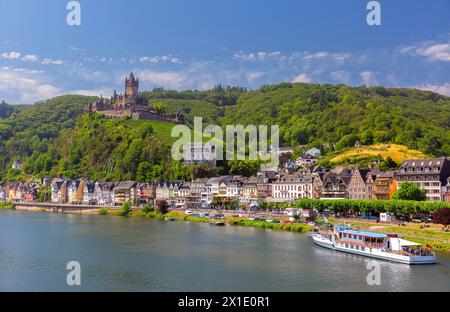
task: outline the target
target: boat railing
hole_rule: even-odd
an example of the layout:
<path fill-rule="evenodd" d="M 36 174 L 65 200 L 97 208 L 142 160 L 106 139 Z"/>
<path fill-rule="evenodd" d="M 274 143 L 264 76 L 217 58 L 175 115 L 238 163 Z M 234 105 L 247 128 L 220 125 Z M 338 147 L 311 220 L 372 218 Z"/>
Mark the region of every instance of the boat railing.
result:
<path fill-rule="evenodd" d="M 377 244 L 371 243 L 359 242 L 355 241 L 338 239 L 336 242 L 347 244 L 358 245 L 358 246 L 362 246 L 370 248 L 380 249 L 385 248 L 385 245 L 383 244 Z"/>

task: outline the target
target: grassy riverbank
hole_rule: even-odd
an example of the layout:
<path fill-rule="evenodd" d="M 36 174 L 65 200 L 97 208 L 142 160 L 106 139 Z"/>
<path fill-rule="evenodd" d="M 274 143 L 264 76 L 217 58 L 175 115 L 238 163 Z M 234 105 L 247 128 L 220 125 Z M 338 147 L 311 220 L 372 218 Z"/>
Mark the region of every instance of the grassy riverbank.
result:
<path fill-rule="evenodd" d="M 0 210 L 13 210 L 14 208 L 14 204 L 9 202 L 0 202 Z"/>
<path fill-rule="evenodd" d="M 177 221 L 203 223 L 209 223 L 210 219 L 205 217 L 201 217 L 188 215 L 182 212 L 172 211 L 164 215 L 155 210 L 153 211 L 137 210 L 131 211 L 127 214 L 122 210 L 115 210 L 99 209 L 99 215 L 122 216 L 137 217 L 144 218 L 165 220 L 166 219 L 173 219 Z M 315 227 L 304 224 L 296 223 L 277 223 L 261 221 L 255 221 L 244 218 L 228 217 L 220 221 L 222 221 L 232 226 L 236 226 L 251 227 L 264 229 L 279 230 L 300 233 L 306 233 Z"/>
<path fill-rule="evenodd" d="M 431 224 L 430 223 L 428 228 L 420 228 L 424 224 L 409 223 L 405 226 L 401 226 L 390 224 L 381 223 L 363 222 L 351 220 L 350 221 L 351 226 L 363 230 L 393 234 L 397 234 L 408 240 L 430 246 L 436 250 L 450 252 L 450 232 L 442 232 L 442 226 Z"/>

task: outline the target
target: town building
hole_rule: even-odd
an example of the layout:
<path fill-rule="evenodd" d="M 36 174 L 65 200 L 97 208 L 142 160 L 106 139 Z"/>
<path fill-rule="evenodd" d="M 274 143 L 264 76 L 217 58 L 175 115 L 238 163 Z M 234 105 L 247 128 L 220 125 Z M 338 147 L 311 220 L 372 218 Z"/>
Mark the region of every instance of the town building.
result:
<path fill-rule="evenodd" d="M 377 177 L 376 174 L 380 172 L 373 172 L 369 170 L 362 170 L 358 168 L 355 168 L 352 173 L 348 188 L 349 192 L 349 198 L 356 200 L 371 200 L 374 195 L 374 183 Z"/>
<path fill-rule="evenodd" d="M 91 181 L 85 181 L 85 183 L 83 185 L 83 204 L 86 205 L 96 205 L 98 204 L 97 191 L 96 193 L 95 183 Z"/>
<path fill-rule="evenodd" d="M 401 164 L 400 169 L 397 174 L 397 178 L 399 186 L 403 182 L 408 181 L 416 184 L 426 190 L 427 201 L 442 201 L 444 196 L 443 191 L 447 184 L 448 179 L 450 176 L 450 161 L 446 158 L 441 158 L 425 159 L 409 160 L 405 161 Z"/>
<path fill-rule="evenodd" d="M 51 197 L 52 203 L 61 204 L 65 204 L 68 202 L 67 193 L 67 181 L 63 180 L 57 180 L 57 179 L 52 183 L 51 188 Z"/>
<path fill-rule="evenodd" d="M 447 184 L 445 188 L 444 196 L 443 200 L 447 202 L 450 202 L 450 176 L 447 180 Z"/>
<path fill-rule="evenodd" d="M 313 156 L 309 155 L 310 154 L 306 154 L 302 156 L 295 161 L 296 166 L 304 167 L 308 167 L 313 165 L 317 163 L 318 161 L 318 159 Z"/>
<path fill-rule="evenodd" d="M 113 182 L 98 182 L 96 183 L 95 184 L 95 191 L 98 205 L 111 206 L 115 205 L 114 204 L 114 191 L 116 184 Z"/>
<path fill-rule="evenodd" d="M 12 165 L 12 169 L 16 170 L 20 170 L 22 167 L 24 163 L 24 161 L 22 160 L 17 160 L 19 161 L 15 161 Z"/>
<path fill-rule="evenodd" d="M 120 182 L 115 186 L 113 194 L 114 198 L 114 205 L 119 206 L 117 205 L 122 205 L 127 202 L 135 202 L 137 198 L 136 195 L 136 191 L 137 183 L 133 181 L 128 181 L 124 182 Z"/>
<path fill-rule="evenodd" d="M 211 143 L 206 143 L 199 142 L 195 143 L 188 143 L 183 146 L 182 157 L 184 165 L 195 165 L 204 164 L 214 168 L 217 166 L 217 160 L 221 159 L 219 154 L 219 150 L 217 149 L 215 144 Z"/>
<path fill-rule="evenodd" d="M 321 193 L 321 199 L 349 199 L 349 185 L 352 175 L 352 170 L 347 168 L 336 168 L 324 174 L 322 183 L 323 185 Z"/>
<path fill-rule="evenodd" d="M 313 198 L 313 180 L 312 175 L 307 175 L 296 173 L 286 175 L 282 176 L 279 180 L 273 183 L 272 188 L 272 201 L 293 201 L 298 200 L 304 198 Z"/>
<path fill-rule="evenodd" d="M 388 171 L 380 174 L 377 177 L 374 184 L 374 195 L 373 199 L 378 200 L 391 200 L 397 191 L 397 186 L 398 184 L 396 179 L 396 175 L 395 171 Z"/>
<path fill-rule="evenodd" d="M 310 149 L 304 153 L 305 157 L 307 155 L 312 157 L 316 159 L 320 157 L 321 156 L 321 152 L 317 147 L 316 149 L 315 147 Z"/>

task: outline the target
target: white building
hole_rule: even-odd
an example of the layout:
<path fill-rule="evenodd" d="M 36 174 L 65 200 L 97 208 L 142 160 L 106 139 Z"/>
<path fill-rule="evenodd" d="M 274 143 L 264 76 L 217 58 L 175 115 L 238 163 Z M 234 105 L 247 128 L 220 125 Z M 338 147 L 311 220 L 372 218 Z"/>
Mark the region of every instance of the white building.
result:
<path fill-rule="evenodd" d="M 304 167 L 308 167 L 312 165 L 313 165 L 318 162 L 318 159 L 308 154 L 305 154 L 305 155 L 296 160 L 296 165 L 299 166 Z"/>
<path fill-rule="evenodd" d="M 277 182 L 272 184 L 272 201 L 293 201 L 298 200 L 304 198 L 312 198 L 313 192 L 313 179 L 311 175 L 295 173 L 281 177 Z"/>
<path fill-rule="evenodd" d="M 306 154 L 304 155 L 308 155 L 310 156 L 317 159 L 318 158 L 321 156 L 321 151 L 317 148 L 312 148 L 304 153 Z"/>
<path fill-rule="evenodd" d="M 183 148 L 182 158 L 185 165 L 205 164 L 214 168 L 217 164 L 217 162 L 220 158 L 218 154 L 219 150 L 216 148 L 215 144 L 209 143 L 204 143 L 200 142 L 198 143 L 186 144 Z"/>

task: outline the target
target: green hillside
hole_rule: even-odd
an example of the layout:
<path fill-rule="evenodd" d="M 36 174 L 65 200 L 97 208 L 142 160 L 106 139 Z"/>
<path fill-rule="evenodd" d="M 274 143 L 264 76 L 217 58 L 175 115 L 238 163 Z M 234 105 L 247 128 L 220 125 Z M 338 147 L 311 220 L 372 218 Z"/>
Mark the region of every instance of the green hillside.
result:
<path fill-rule="evenodd" d="M 54 141 L 64 129 L 72 129 L 75 125 L 75 118 L 82 113 L 85 104 L 94 99 L 91 97 L 69 95 L 54 98 L 48 101 L 28 106 L 22 106 L 20 110 L 7 118 L 0 118 L 0 176 L 3 178 L 13 161 L 31 156 L 34 153 L 40 154 L 46 152 Z"/>
<path fill-rule="evenodd" d="M 174 124 L 160 121 L 149 121 L 125 119 L 117 119 L 111 120 L 97 114 L 78 116 L 75 128 L 63 130 L 58 138 L 46 153 L 35 153 L 25 161 L 24 170 L 29 174 L 74 177 L 88 177 L 93 179 L 122 180 L 152 180 L 164 177 L 175 179 L 185 178 L 183 169 L 176 173 L 173 169 L 180 164 L 171 163 L 170 156 L 170 142 L 167 136 Z"/>
<path fill-rule="evenodd" d="M 239 122 L 245 124 L 278 124 L 281 128 L 283 144 L 293 146 L 307 144 L 321 147 L 326 142 L 340 150 L 354 146 L 356 140 L 365 145 L 380 143 L 395 143 L 433 155 L 450 155 L 450 98 L 433 93 L 411 89 L 394 89 L 379 87 L 362 87 L 352 88 L 340 85 L 292 84 L 285 83 L 266 87 L 242 95 L 235 107 L 228 107 L 222 122 L 226 124 Z"/>
<path fill-rule="evenodd" d="M 0 118 L 6 118 L 10 116 L 12 114 L 18 111 L 20 107 L 18 106 L 8 105 L 7 103 L 3 102 L 1 103 L 0 104 Z"/>
<path fill-rule="evenodd" d="M 306 145 L 320 147 L 326 155 L 324 160 L 330 165 L 370 161 L 379 156 L 384 159 L 389 154 L 398 161 L 396 156 L 415 155 L 450 156 L 450 98 L 433 93 L 410 89 L 394 89 L 378 87 L 360 87 L 352 88 L 342 85 L 284 84 L 264 86 L 257 90 L 248 92 L 244 88 L 218 87 L 208 91 L 170 91 L 159 89 L 142 93 L 148 100 L 150 105 L 163 102 L 167 114 L 183 113 L 189 126 L 195 116 L 202 116 L 205 124 L 281 125 L 282 145 L 289 146 Z M 92 97 L 68 95 L 30 106 L 22 106 L 11 112 L 8 105 L 3 107 L 4 116 L 0 116 L 0 179 L 21 178 L 27 175 L 41 176 L 45 175 L 74 177 L 83 176 L 99 179 L 135 179 L 143 181 L 157 179 L 176 179 L 190 175 L 189 169 L 170 159 L 170 146 L 176 139 L 171 137 L 172 123 L 161 121 L 149 121 L 125 119 L 109 120 L 99 115 L 81 115 L 85 104 L 96 99 Z M 22 172 L 10 169 L 13 161 L 23 159 L 25 163 Z M 239 168 L 239 163 L 225 164 L 219 173 L 234 172 L 231 168 Z M 374 148 L 387 144 L 406 146 L 394 151 Z M 357 142 L 370 148 L 355 154 L 350 150 Z"/>

